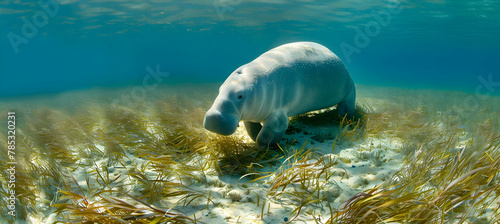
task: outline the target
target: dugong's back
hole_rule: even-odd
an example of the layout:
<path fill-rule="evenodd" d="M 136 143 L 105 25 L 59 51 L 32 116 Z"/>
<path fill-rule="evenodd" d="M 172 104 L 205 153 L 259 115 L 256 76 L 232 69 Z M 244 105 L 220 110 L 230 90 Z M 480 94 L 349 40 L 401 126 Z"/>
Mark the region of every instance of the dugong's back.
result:
<path fill-rule="evenodd" d="M 298 63 L 312 63 L 310 62 L 319 63 L 324 62 L 328 60 L 337 60 L 341 62 L 339 58 L 332 52 L 327 48 L 322 45 L 312 42 L 296 42 L 282 45 L 278 47 L 272 49 L 266 52 L 254 60 L 255 61 L 269 62 L 265 65 L 270 66 Z"/>
<path fill-rule="evenodd" d="M 354 84 L 346 68 L 341 60 L 332 52 L 327 48 L 319 44 L 311 42 L 295 42 L 274 48 L 263 54 L 248 64 L 254 70 L 254 74 L 258 75 L 259 82 L 267 82 L 267 86 L 266 91 L 276 91 L 265 95 L 273 95 L 272 99 L 278 100 L 272 104 L 277 108 L 285 108 L 289 116 L 300 114 L 310 111 L 329 107 L 340 103 L 354 91 Z M 270 89 L 269 85 L 276 85 Z M 276 95 L 281 95 L 281 97 L 276 97 Z"/>

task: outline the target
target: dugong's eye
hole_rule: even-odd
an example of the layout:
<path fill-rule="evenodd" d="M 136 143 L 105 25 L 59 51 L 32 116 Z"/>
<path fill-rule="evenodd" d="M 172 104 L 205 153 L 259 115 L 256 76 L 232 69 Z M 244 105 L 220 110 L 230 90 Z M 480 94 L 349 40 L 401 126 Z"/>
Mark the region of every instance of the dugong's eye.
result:
<path fill-rule="evenodd" d="M 235 91 L 233 97 L 235 98 L 232 98 L 238 101 L 242 101 L 245 97 L 246 93 L 245 95 L 245 91 Z"/>

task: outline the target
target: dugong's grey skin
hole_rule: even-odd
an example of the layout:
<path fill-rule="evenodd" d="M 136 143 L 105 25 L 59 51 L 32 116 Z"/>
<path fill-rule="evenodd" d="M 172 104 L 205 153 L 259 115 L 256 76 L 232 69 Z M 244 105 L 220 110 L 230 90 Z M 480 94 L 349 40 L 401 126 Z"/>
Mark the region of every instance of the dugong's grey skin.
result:
<path fill-rule="evenodd" d="M 233 72 L 219 88 L 219 93 L 212 106 L 207 112 L 204 119 L 204 126 L 207 130 L 224 135 L 229 135 L 235 132 L 240 120 L 244 121 L 248 134 L 261 147 L 265 148 L 281 139 L 288 126 L 288 117 L 336 105 L 341 116 L 354 115 L 355 99 L 355 86 L 344 64 L 335 54 L 325 47 L 319 44 L 311 42 L 294 42 L 277 47 L 263 54 L 251 62 L 240 67 Z"/>

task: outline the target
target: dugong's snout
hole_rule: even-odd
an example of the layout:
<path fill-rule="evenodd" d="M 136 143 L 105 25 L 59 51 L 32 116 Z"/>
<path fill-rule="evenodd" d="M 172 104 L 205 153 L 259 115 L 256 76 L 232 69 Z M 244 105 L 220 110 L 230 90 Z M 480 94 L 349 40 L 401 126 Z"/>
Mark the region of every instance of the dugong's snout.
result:
<path fill-rule="evenodd" d="M 228 114 L 224 114 L 214 109 L 210 109 L 206 114 L 204 118 L 203 126 L 208 130 L 222 135 L 230 135 L 234 133 L 239 123 L 239 119 L 235 116 Z"/>

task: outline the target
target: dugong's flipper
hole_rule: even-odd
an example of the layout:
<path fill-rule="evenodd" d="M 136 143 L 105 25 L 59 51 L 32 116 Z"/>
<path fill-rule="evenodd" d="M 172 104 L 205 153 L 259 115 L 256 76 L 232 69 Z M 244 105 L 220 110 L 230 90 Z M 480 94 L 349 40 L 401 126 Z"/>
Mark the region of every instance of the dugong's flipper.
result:
<path fill-rule="evenodd" d="M 355 101 L 356 95 L 355 90 L 352 90 L 350 94 L 348 96 L 343 102 L 339 103 L 337 107 L 339 115 L 342 117 L 346 116 L 346 114 L 350 117 L 352 118 L 354 116 L 355 106 Z"/>
<path fill-rule="evenodd" d="M 245 127 L 247 131 L 247 132 L 253 141 L 256 141 L 258 135 L 262 128 L 262 124 L 261 126 L 260 122 L 256 122 L 244 121 Z"/>
<path fill-rule="evenodd" d="M 288 116 L 282 111 L 277 111 L 272 113 L 271 113 L 269 117 L 263 122 L 263 126 L 258 135 L 256 141 L 259 147 L 264 148 L 268 148 L 272 144 L 274 144 L 280 141 L 285 132 L 288 127 Z"/>

